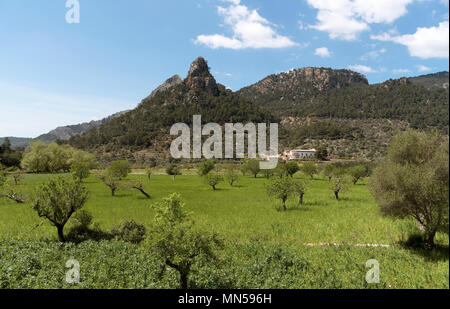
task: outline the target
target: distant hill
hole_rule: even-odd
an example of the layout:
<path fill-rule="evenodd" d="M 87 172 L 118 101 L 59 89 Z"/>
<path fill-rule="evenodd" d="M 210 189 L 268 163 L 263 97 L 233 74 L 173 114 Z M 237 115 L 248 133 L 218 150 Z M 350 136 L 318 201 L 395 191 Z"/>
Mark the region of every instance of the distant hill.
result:
<path fill-rule="evenodd" d="M 449 94 L 448 90 L 441 87 L 432 87 L 428 89 L 422 85 L 426 83 L 430 84 L 439 80 L 444 81 L 443 74 L 437 73 L 434 77 L 424 76 L 413 78 L 403 78 L 395 80 L 389 80 L 380 84 L 369 85 L 366 79 L 360 74 L 345 70 L 340 70 L 307 68 L 270 76 L 255 84 L 237 91 L 240 95 L 266 108 L 280 117 L 319 117 L 349 119 L 392 119 L 406 121 L 412 126 L 418 128 L 436 127 L 448 130 L 448 106 Z"/>
<path fill-rule="evenodd" d="M 27 146 L 32 139 L 30 138 L 11 137 L 8 137 L 10 141 L 12 149 L 13 148 L 23 148 Z M 2 144 L 5 138 L 6 137 L 0 137 L 0 145 Z"/>
<path fill-rule="evenodd" d="M 445 72 L 441 72 L 415 77 L 409 78 L 410 81 L 416 84 L 418 84 L 423 86 L 429 89 L 438 88 L 443 88 L 448 89 L 449 87 L 449 72 L 443 71 Z"/>
<path fill-rule="evenodd" d="M 83 133 L 93 128 L 96 128 L 103 124 L 104 124 L 128 112 L 129 111 L 123 111 L 114 114 L 103 119 L 97 121 L 93 121 L 79 124 L 59 127 L 45 134 L 43 134 L 32 140 L 40 140 L 47 144 L 59 140 L 68 140 L 72 137 Z"/>
<path fill-rule="evenodd" d="M 308 104 L 312 98 L 332 89 L 339 89 L 349 87 L 355 85 L 369 85 L 366 77 L 359 73 L 347 70 L 335 70 L 328 68 L 315 68 L 309 67 L 282 73 L 270 75 L 258 82 L 250 86 L 241 89 L 237 93 L 242 96 L 278 115 L 283 115 L 289 112 L 293 106 L 297 106 L 303 104 Z"/>

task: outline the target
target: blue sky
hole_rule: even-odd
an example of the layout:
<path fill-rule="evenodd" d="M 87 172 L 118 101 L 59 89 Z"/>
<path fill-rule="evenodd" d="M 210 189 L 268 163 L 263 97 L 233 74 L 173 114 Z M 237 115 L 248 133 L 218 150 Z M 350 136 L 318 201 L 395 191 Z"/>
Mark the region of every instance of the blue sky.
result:
<path fill-rule="evenodd" d="M 190 63 L 199 55 L 207 58 L 213 74 L 219 82 L 235 90 L 258 81 L 270 74 L 308 66 L 318 66 L 350 69 L 364 73 L 372 84 L 389 79 L 448 70 L 449 29 L 448 0 L 172 0 L 70 0 L 79 3 L 79 23 L 67 23 L 66 15 L 72 7 L 66 8 L 66 0 L 1 0 L 0 5 L 0 136 L 20 136 L 35 137 L 59 126 L 99 119 L 121 110 L 133 108 L 156 87 L 173 74 L 185 77 Z M 77 16 L 70 11 L 69 19 Z"/>

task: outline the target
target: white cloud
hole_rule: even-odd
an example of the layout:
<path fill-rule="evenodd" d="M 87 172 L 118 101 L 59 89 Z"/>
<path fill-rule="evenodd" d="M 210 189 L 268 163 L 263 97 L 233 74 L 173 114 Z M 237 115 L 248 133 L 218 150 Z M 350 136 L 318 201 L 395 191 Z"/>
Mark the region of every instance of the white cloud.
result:
<path fill-rule="evenodd" d="M 378 71 L 368 66 L 364 65 L 349 65 L 348 68 L 355 71 L 363 73 L 375 73 Z"/>
<path fill-rule="evenodd" d="M 266 19 L 260 16 L 257 10 L 251 10 L 247 7 L 240 4 L 240 0 L 226 0 L 231 4 L 227 8 L 218 6 L 218 14 L 223 16 L 225 24 L 232 28 L 233 34 L 230 38 L 222 34 L 202 35 L 197 36 L 195 43 L 205 45 L 213 49 L 222 48 L 236 49 L 255 48 L 283 48 L 298 45 L 289 38 L 281 35 L 273 29 L 273 25 Z"/>
<path fill-rule="evenodd" d="M 331 57 L 331 53 L 328 49 L 327 47 L 320 47 L 322 48 L 317 48 L 315 51 L 315 55 L 325 58 L 327 58 Z"/>
<path fill-rule="evenodd" d="M 416 67 L 419 72 L 424 72 L 431 71 L 431 68 L 428 67 L 424 65 L 417 65 Z"/>
<path fill-rule="evenodd" d="M 365 61 L 371 59 L 373 60 L 379 57 L 380 55 L 385 53 L 386 51 L 386 49 L 384 48 L 379 49 L 381 50 L 375 50 L 365 53 L 360 59 Z"/>
<path fill-rule="evenodd" d="M 413 34 L 409 34 L 396 36 L 392 36 L 388 33 L 384 33 L 380 35 L 371 36 L 372 39 L 384 41 L 390 41 L 407 46 L 408 49 L 411 56 L 418 57 L 423 59 L 436 58 L 449 58 L 449 21 L 440 22 L 438 27 L 422 28 L 417 28 L 417 31 Z"/>
<path fill-rule="evenodd" d="M 318 10 L 317 18 L 318 24 L 309 27 L 322 31 L 328 32 L 330 38 L 334 39 L 353 40 L 357 39 L 359 33 L 370 29 L 369 23 L 391 23 L 408 12 L 406 6 L 414 0 L 307 0 L 309 5 Z"/>
<path fill-rule="evenodd" d="M 405 74 L 410 73 L 412 72 L 408 69 L 395 69 L 391 71 L 395 74 Z"/>

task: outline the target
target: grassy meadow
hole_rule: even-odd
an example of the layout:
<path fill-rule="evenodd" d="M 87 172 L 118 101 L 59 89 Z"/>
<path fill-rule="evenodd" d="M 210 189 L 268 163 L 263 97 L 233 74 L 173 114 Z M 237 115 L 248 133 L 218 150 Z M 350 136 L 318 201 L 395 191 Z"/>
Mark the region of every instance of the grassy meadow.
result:
<path fill-rule="evenodd" d="M 381 216 L 373 198 L 368 191 L 366 179 L 342 193 L 339 201 L 335 200 L 327 179 L 317 177 L 311 181 L 302 206 L 298 206 L 298 201 L 295 196 L 288 201 L 288 212 L 279 211 L 282 202 L 267 197 L 264 186 L 267 180 L 262 177 L 241 177 L 239 183 L 232 187 L 223 181 L 214 192 L 198 175 L 179 175 L 174 181 L 170 175 L 152 175 L 150 182 L 145 175 L 133 174 L 126 181 L 140 177 L 152 199 L 147 199 L 136 190 L 127 189 L 121 190 L 113 198 L 108 188 L 100 181 L 92 176 L 85 181 L 90 197 L 84 208 L 89 211 L 102 229 L 108 230 L 125 220 L 133 219 L 151 229 L 154 212 L 150 205 L 174 192 L 180 193 L 188 210 L 192 212 L 198 229 L 213 231 L 225 239 L 226 246 L 219 254 L 223 261 L 216 267 L 207 266 L 200 261 L 192 278 L 193 286 L 207 288 L 221 287 L 236 288 L 449 288 L 448 236 L 439 233 L 435 241 L 442 246 L 430 253 L 419 250 L 406 249 L 398 244 L 418 227 L 411 220 L 395 220 Z M 176 287 L 175 273 L 169 272 L 163 279 L 157 279 L 151 275 L 156 262 L 151 260 L 151 254 L 141 245 L 121 244 L 115 241 L 87 242 L 76 246 L 72 244 L 56 245 L 56 229 L 38 217 L 28 203 L 20 205 L 6 199 L 0 199 L 0 265 L 0 286 L 15 287 L 66 287 L 63 282 L 53 278 L 55 273 L 64 276 L 64 258 L 77 255 L 81 263 L 81 269 L 86 269 L 79 287 L 122 288 L 171 288 Z M 2 275 L 2 270 L 19 267 L 12 262 L 20 256 L 34 256 L 40 267 L 36 273 L 26 280 L 16 274 Z M 364 265 L 368 259 L 377 259 L 380 264 L 380 284 L 367 284 L 364 279 L 368 269 Z M 30 174 L 25 177 L 21 186 L 25 192 L 52 175 L 40 175 Z M 111 270 L 112 264 L 122 266 L 125 277 L 110 281 L 103 272 Z M 357 247 L 364 244 L 390 245 L 388 248 Z M 101 249 L 109 244 L 115 248 L 110 250 Z M 129 252 L 128 258 L 124 257 L 122 252 Z M 326 246 L 334 243 L 340 246 Z"/>

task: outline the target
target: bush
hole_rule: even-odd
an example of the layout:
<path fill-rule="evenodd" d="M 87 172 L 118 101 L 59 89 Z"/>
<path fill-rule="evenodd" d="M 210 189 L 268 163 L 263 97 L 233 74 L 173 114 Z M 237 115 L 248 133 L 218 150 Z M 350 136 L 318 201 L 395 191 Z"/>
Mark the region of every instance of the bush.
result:
<path fill-rule="evenodd" d="M 119 225 L 112 228 L 111 233 L 114 237 L 118 239 L 123 241 L 132 243 L 137 244 L 141 242 L 145 239 L 146 229 L 144 225 L 136 223 L 133 219 L 132 221 L 124 221 Z"/>
<path fill-rule="evenodd" d="M 74 225 L 70 227 L 66 237 L 68 241 L 76 243 L 80 243 L 89 240 L 99 241 L 102 240 L 108 240 L 112 238 L 112 237 L 109 233 L 102 231 L 100 227 L 97 223 L 93 223 L 93 218 L 92 214 L 85 210 L 81 210 L 75 214 L 73 218 L 74 220 Z"/>
<path fill-rule="evenodd" d="M 198 174 L 201 176 L 204 176 L 208 174 L 210 172 L 215 168 L 215 165 L 213 161 L 209 160 L 204 162 L 199 166 Z"/>
<path fill-rule="evenodd" d="M 108 169 L 112 174 L 113 175 L 120 180 L 123 178 L 126 178 L 131 171 L 131 166 L 129 162 L 124 160 L 120 160 L 118 161 L 114 161 L 108 168 Z"/>

